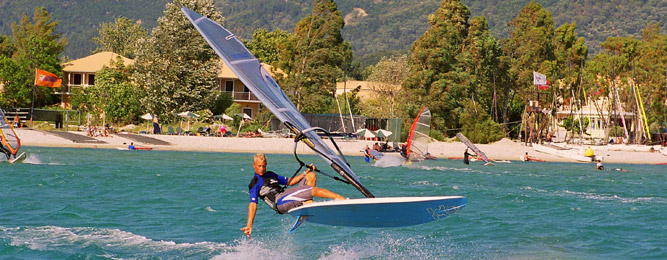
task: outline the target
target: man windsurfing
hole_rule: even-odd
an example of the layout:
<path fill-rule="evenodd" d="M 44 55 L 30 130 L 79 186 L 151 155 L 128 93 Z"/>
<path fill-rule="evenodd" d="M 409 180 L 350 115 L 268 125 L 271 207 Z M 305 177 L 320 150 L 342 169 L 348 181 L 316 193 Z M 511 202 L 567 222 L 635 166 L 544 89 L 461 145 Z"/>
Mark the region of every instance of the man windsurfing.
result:
<path fill-rule="evenodd" d="M 298 207 L 304 204 L 312 203 L 312 197 L 329 198 L 336 200 L 346 199 L 340 195 L 323 188 L 315 187 L 316 183 L 315 167 L 311 165 L 308 170 L 303 173 L 288 179 L 287 177 L 281 176 L 271 171 L 266 171 L 267 161 L 265 155 L 260 153 L 255 155 L 253 160 L 254 176 L 249 185 L 249 190 L 250 200 L 248 208 L 248 216 L 247 225 L 241 229 L 249 239 L 251 237 L 253 224 L 257 209 L 257 203 L 259 199 L 263 200 L 266 204 L 280 214 L 287 213 L 290 209 Z M 296 185 L 285 190 L 282 185 Z"/>
<path fill-rule="evenodd" d="M 0 151 L 2 151 L 5 155 L 8 161 L 11 159 L 12 152 L 7 148 L 4 146 L 8 146 L 7 141 L 4 136 L 0 134 Z M 14 155 L 15 157 L 15 154 Z"/>

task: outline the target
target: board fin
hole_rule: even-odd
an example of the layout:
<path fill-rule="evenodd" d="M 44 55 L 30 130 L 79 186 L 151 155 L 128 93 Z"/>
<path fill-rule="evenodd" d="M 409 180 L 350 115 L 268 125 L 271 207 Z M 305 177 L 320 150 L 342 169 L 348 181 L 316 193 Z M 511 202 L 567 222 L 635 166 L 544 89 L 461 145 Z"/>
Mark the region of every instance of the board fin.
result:
<path fill-rule="evenodd" d="M 292 233 L 297 230 L 299 226 L 305 222 L 308 216 L 300 215 L 299 214 L 296 221 L 292 227 L 291 229 L 287 232 L 291 234 Z"/>

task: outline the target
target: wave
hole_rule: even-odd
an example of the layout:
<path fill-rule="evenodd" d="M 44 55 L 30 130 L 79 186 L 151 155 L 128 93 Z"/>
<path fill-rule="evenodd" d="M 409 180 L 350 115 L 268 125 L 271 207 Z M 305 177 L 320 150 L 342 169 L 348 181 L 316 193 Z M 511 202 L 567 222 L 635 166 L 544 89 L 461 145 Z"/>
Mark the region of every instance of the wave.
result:
<path fill-rule="evenodd" d="M 31 154 L 33 153 L 29 154 L 28 154 L 26 158 L 26 159 L 22 162 L 26 164 L 45 165 L 62 165 L 64 164 L 52 162 L 48 163 L 43 162 L 40 157 L 36 154 Z"/>
<path fill-rule="evenodd" d="M 0 238 L 9 240 L 12 247 L 26 247 L 32 250 L 61 252 L 67 254 L 79 254 L 84 251 L 95 256 L 111 258 L 131 258 L 161 255 L 167 258 L 186 255 L 205 255 L 212 256 L 222 251 L 230 250 L 230 246 L 224 243 L 207 242 L 187 243 L 179 243 L 171 241 L 158 241 L 139 235 L 117 229 L 109 229 L 89 227 L 70 227 L 72 228 L 54 226 L 26 227 L 9 228 L 0 226 Z M 94 252 L 90 252 L 90 248 L 95 248 Z"/>
<path fill-rule="evenodd" d="M 599 194 L 584 192 L 578 192 L 566 190 L 559 193 L 569 195 L 590 200 L 609 201 L 619 201 L 623 203 L 665 203 L 665 200 L 663 198 L 655 197 L 646 197 L 628 198 L 624 198 L 614 194 Z"/>

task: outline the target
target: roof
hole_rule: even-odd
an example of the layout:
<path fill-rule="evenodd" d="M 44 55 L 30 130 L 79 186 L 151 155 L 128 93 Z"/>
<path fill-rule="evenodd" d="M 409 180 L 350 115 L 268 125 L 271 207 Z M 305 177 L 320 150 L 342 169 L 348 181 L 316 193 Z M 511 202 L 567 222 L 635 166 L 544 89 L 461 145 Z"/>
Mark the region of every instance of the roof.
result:
<path fill-rule="evenodd" d="M 362 99 L 367 99 L 372 97 L 376 92 L 373 85 L 378 83 L 373 82 L 369 81 L 364 81 L 348 80 L 350 81 L 340 82 L 336 82 L 336 95 L 340 95 L 344 92 L 352 92 L 355 88 L 360 87 L 360 92 L 356 95 Z M 395 87 L 400 90 L 401 86 L 396 86 Z"/>
<path fill-rule="evenodd" d="M 100 71 L 104 66 L 110 67 L 111 60 L 115 60 L 118 56 L 122 57 L 125 65 L 130 65 L 134 64 L 134 60 L 121 56 L 112 52 L 100 52 L 95 54 L 75 60 L 71 61 L 61 64 L 64 72 L 85 72 L 92 73 Z"/>

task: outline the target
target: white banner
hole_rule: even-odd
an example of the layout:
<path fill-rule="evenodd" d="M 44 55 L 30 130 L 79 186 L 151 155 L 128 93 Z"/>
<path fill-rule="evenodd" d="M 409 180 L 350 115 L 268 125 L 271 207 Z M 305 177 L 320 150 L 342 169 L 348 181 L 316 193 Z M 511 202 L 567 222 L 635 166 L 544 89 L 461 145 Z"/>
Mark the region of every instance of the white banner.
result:
<path fill-rule="evenodd" d="M 533 71 L 534 79 L 534 85 L 546 85 L 547 83 L 547 81 L 546 76 L 537 72 Z"/>

